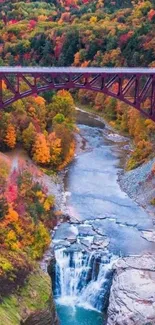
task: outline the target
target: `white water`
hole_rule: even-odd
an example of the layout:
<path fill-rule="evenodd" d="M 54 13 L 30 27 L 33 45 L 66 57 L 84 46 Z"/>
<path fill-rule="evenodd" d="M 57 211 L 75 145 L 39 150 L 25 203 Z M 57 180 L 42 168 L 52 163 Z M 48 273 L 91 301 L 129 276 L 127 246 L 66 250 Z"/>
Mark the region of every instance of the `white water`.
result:
<path fill-rule="evenodd" d="M 111 280 L 110 272 L 112 268 L 113 258 L 109 260 L 104 256 L 102 257 L 96 256 L 94 252 L 89 255 L 80 251 L 69 251 L 65 248 L 61 248 L 56 250 L 55 249 L 56 265 L 56 292 L 57 300 L 59 304 L 76 306 L 84 306 L 89 309 L 96 309 L 100 311 L 102 310 L 104 302 L 104 297 L 106 300 L 107 293 L 109 289 L 109 285 Z"/>

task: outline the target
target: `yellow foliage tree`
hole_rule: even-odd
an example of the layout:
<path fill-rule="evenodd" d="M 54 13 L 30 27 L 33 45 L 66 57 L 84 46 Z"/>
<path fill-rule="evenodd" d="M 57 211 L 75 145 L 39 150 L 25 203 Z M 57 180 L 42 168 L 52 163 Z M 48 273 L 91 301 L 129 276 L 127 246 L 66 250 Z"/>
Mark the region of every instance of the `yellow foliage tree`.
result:
<path fill-rule="evenodd" d="M 149 134 L 153 133 L 155 130 L 155 124 L 152 120 L 148 119 L 145 120 L 145 125 Z"/>
<path fill-rule="evenodd" d="M 53 132 L 49 134 L 48 139 L 50 147 L 50 149 L 51 163 L 55 166 L 57 166 L 59 163 L 61 159 L 61 150 L 62 152 L 61 143 L 61 139 L 57 138 L 55 132 Z"/>
<path fill-rule="evenodd" d="M 14 230 L 10 230 L 7 235 L 6 240 L 6 245 L 10 250 L 17 251 L 19 250 L 21 245 L 16 236 L 16 234 Z"/>
<path fill-rule="evenodd" d="M 28 127 L 23 131 L 22 135 L 22 139 L 24 143 L 24 147 L 28 150 L 30 150 L 30 148 L 31 148 L 35 138 L 36 132 L 36 130 L 33 124 L 31 123 L 33 122 L 30 122 Z"/>
<path fill-rule="evenodd" d="M 7 235 L 7 238 L 9 242 L 14 241 L 16 241 L 16 234 L 14 230 L 10 230 Z"/>
<path fill-rule="evenodd" d="M 50 236 L 48 231 L 42 222 L 39 222 L 37 226 L 36 227 L 36 231 L 34 235 L 35 240 L 31 247 L 31 252 L 32 258 L 36 259 L 41 257 L 43 254 L 43 253 L 50 243 Z"/>
<path fill-rule="evenodd" d="M 50 149 L 45 137 L 44 134 L 40 133 L 41 134 L 37 134 L 33 147 L 32 151 L 33 153 L 33 158 L 37 163 L 44 164 L 48 164 L 50 161 Z"/>
<path fill-rule="evenodd" d="M 107 65 L 110 63 L 116 66 L 120 66 L 120 60 L 121 52 L 120 48 L 115 49 L 111 50 L 105 52 L 104 56 L 103 57 L 102 64 L 106 66 Z"/>
<path fill-rule="evenodd" d="M 9 124 L 6 131 L 6 135 L 4 141 L 7 145 L 9 148 L 13 149 L 15 147 L 16 143 L 16 132 L 14 126 L 11 124 Z"/>
<path fill-rule="evenodd" d="M 92 16 L 90 19 L 90 23 L 93 24 L 95 24 L 97 21 L 97 17 L 96 16 Z"/>
<path fill-rule="evenodd" d="M 47 197 L 44 203 L 44 207 L 45 211 L 49 211 L 54 205 L 55 201 L 54 196 L 51 195 Z"/>

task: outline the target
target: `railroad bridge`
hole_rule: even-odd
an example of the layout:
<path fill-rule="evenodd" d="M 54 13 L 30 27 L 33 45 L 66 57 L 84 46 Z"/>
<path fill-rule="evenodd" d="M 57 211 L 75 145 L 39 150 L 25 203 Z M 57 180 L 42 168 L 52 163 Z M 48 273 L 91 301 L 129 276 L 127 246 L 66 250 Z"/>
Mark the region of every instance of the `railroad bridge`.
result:
<path fill-rule="evenodd" d="M 4 109 L 15 101 L 34 94 L 51 90 L 68 89 L 85 89 L 103 93 L 112 97 L 118 99 L 142 112 L 146 117 L 155 121 L 155 68 L 107 68 L 89 67 L 85 68 L 71 67 L 20 67 L 0 67 L 0 109 Z"/>

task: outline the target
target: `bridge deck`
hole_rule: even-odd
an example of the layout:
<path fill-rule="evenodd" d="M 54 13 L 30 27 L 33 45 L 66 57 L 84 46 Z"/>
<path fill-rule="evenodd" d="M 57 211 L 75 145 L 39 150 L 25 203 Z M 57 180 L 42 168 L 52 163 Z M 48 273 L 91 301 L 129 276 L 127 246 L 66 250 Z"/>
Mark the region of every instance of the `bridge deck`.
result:
<path fill-rule="evenodd" d="M 103 93 L 112 97 L 118 99 L 142 112 L 145 116 L 150 118 L 155 121 L 155 68 L 129 68 L 125 67 L 121 68 L 97 67 L 39 67 L 26 67 L 16 66 L 12 67 L 4 66 L 0 68 L 0 109 L 3 109 L 19 99 L 38 93 L 51 90 L 66 89 L 82 89 L 91 90 Z M 21 86 L 23 82 L 27 85 L 24 91 L 22 90 Z M 3 85 L 3 81 L 7 88 L 6 94 Z"/>
<path fill-rule="evenodd" d="M 11 67 L 6 66 L 4 67 L 0 67 L 0 73 L 59 73 L 87 73 L 89 74 L 94 73 L 119 74 L 150 74 L 155 74 L 155 68 L 111 68 L 105 67 L 101 68 L 97 67 L 88 67 L 84 68 L 78 67 L 19 67 L 21 66 Z"/>

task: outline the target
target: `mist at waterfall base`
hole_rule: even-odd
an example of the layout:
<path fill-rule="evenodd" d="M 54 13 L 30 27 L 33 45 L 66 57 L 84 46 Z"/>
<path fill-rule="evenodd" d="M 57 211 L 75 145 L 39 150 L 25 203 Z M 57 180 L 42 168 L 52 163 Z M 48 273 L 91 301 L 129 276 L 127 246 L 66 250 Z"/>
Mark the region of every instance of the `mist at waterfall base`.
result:
<path fill-rule="evenodd" d="M 102 325 L 106 324 L 104 322 L 103 315 L 100 313 L 96 311 L 92 310 L 88 310 L 84 308 L 80 307 L 77 306 L 73 308 L 73 307 L 60 304 L 57 304 L 57 310 L 59 317 L 61 321 L 61 325 Z"/>
<path fill-rule="evenodd" d="M 102 311 L 106 306 L 108 297 L 107 294 L 110 288 L 111 282 L 111 266 L 110 257 L 96 252 L 90 254 L 80 251 L 75 251 L 65 248 L 55 249 L 56 264 L 55 281 L 55 287 L 54 291 L 56 299 L 58 313 L 61 320 L 61 325 L 99 325 L 104 324 L 104 319 Z"/>

